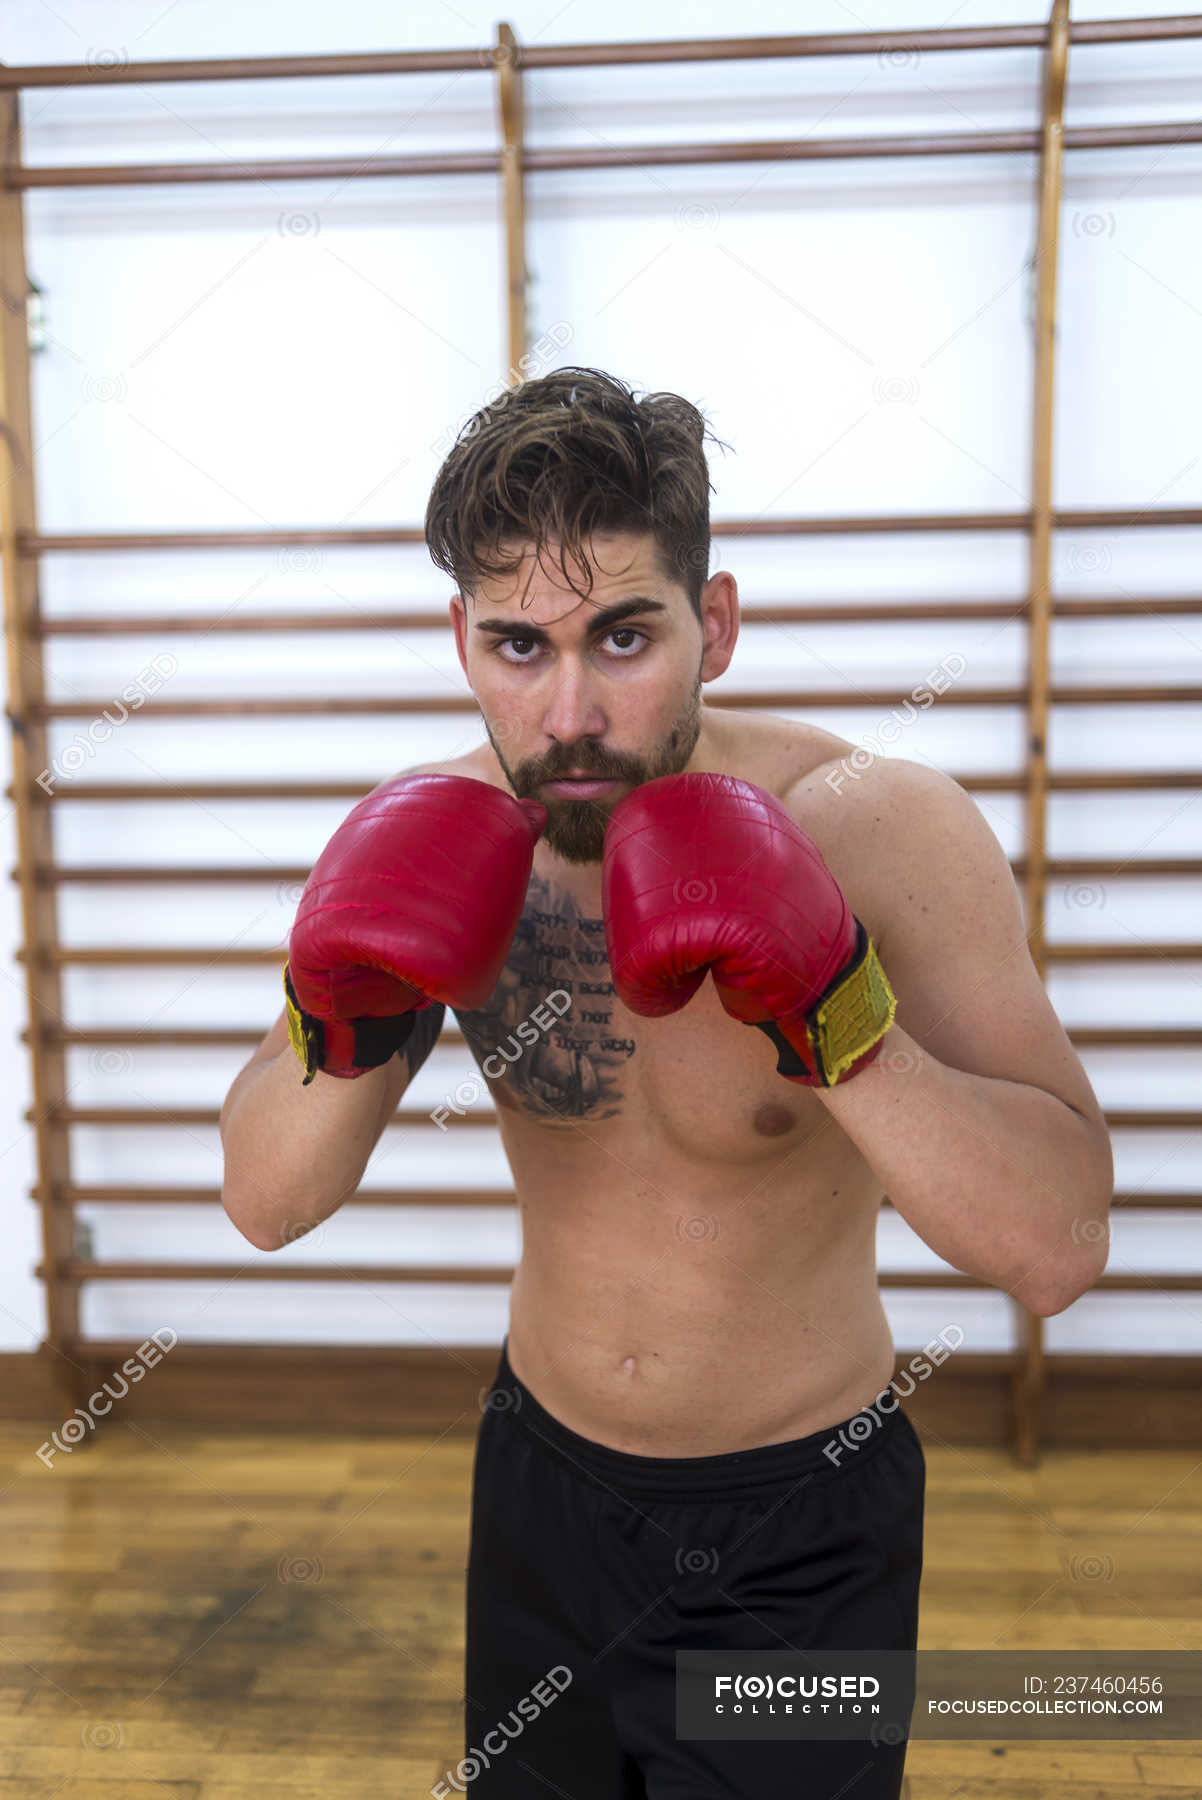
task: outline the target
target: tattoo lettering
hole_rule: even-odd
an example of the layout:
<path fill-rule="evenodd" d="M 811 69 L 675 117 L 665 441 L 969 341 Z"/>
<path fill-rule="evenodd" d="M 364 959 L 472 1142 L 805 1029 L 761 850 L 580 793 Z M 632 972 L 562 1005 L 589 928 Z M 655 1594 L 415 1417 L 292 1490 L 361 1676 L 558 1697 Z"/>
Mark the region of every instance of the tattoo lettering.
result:
<path fill-rule="evenodd" d="M 583 914 L 572 898 L 539 876 L 532 876 L 523 913 L 501 979 L 485 1007 L 456 1015 L 473 1055 L 500 1106 L 516 1105 L 554 1128 L 557 1121 L 567 1130 L 571 1119 L 611 1117 L 618 1112 L 623 1098 L 619 1072 L 635 1051 L 635 1039 L 618 1034 L 613 1025 L 613 990 L 602 918 Z M 556 989 L 569 996 L 571 1002 L 548 1030 L 517 1031 Z"/>

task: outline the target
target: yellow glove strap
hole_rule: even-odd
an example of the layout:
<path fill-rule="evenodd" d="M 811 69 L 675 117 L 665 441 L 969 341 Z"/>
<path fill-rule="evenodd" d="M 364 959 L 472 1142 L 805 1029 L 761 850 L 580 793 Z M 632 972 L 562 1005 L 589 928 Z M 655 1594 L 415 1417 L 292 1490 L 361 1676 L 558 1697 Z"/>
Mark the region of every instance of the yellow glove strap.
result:
<path fill-rule="evenodd" d="M 894 1021 L 897 1002 L 871 939 L 857 920 L 863 941 L 862 951 L 833 988 L 816 1004 L 807 1017 L 810 1041 L 815 1051 L 815 1066 L 828 1086 L 836 1084 L 843 1072 L 884 1036 Z"/>
<path fill-rule="evenodd" d="M 291 1045 L 305 1070 L 303 1085 L 309 1085 L 320 1065 L 321 1049 L 316 1021 L 306 1022 L 306 1017 L 300 1008 L 292 987 L 287 961 L 283 969 L 283 981 L 285 996 L 285 1009 Z"/>

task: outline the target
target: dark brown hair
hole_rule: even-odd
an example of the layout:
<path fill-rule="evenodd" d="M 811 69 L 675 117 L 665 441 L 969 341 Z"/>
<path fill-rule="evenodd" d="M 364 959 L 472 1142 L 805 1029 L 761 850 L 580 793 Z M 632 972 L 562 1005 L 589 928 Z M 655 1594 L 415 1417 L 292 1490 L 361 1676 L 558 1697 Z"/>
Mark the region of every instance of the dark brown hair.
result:
<path fill-rule="evenodd" d="M 707 434 L 718 444 L 699 409 L 676 393 L 656 391 L 637 401 L 628 385 L 599 369 L 568 366 L 508 388 L 466 422 L 438 471 L 426 509 L 425 536 L 432 559 L 469 596 L 480 578 L 514 573 L 531 542 L 539 558 L 550 539 L 557 540 L 563 580 L 577 592 L 567 566 L 569 559 L 587 575 L 587 594 L 594 584 L 583 541 L 594 531 L 650 532 L 655 537 L 662 576 L 684 586 L 697 617 L 710 554 L 709 496 L 711 488 L 703 445 Z M 501 557 L 501 540 L 515 540 L 519 554 Z"/>

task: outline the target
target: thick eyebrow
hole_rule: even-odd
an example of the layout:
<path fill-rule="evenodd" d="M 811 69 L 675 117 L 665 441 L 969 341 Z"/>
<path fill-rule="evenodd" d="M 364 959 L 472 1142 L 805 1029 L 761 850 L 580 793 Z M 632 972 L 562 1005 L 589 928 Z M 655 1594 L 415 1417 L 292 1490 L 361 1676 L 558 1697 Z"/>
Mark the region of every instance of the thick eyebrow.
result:
<path fill-rule="evenodd" d="M 652 613 L 666 613 L 670 610 L 664 603 L 647 596 L 636 596 L 600 610 L 588 629 L 589 637 L 606 633 L 627 617 Z M 545 643 L 549 641 L 549 634 L 544 628 L 531 624 L 524 624 L 518 618 L 510 617 L 475 621 L 475 630 L 497 636 L 514 636 Z"/>

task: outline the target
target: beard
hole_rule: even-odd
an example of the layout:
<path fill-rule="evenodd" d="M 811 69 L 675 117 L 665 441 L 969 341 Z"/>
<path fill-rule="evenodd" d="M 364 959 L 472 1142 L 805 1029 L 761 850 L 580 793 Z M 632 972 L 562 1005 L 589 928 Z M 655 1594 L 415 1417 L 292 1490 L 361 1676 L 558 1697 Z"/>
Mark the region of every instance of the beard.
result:
<path fill-rule="evenodd" d="M 701 727 L 701 683 L 699 679 L 686 705 L 654 751 L 647 758 L 609 751 L 586 738 L 573 745 L 557 745 L 545 758 L 528 760 L 511 769 L 486 720 L 484 726 L 497 758 L 517 798 L 535 797 L 547 808 L 547 822 L 541 840 L 561 859 L 574 864 L 595 864 L 601 861 L 605 834 L 611 811 L 625 795 L 620 791 L 607 799 L 581 797 L 577 799 L 538 795 L 539 784 L 578 769 L 593 777 L 614 779 L 629 788 L 660 777 L 683 772 L 697 742 Z"/>

